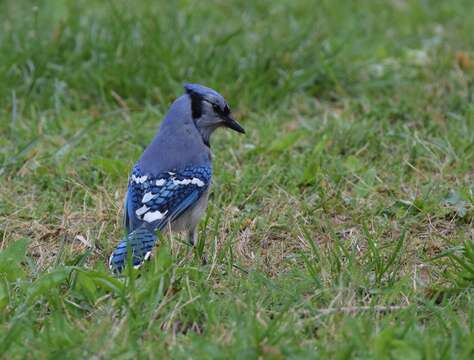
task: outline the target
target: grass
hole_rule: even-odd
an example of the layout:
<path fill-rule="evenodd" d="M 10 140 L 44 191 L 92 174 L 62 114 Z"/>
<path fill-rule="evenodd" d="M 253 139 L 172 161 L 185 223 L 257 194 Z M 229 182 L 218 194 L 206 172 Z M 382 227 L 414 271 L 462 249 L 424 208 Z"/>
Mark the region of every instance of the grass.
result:
<path fill-rule="evenodd" d="M 269 359 L 341 358 L 466 359 L 474 357 L 474 97 L 473 9 L 470 1 L 320 1 L 200 2 L 108 1 L 7 1 L 0 3 L 0 179 L 0 353 L 6 358 L 146 358 L 198 359 L 202 358 Z M 200 228 L 200 243 L 193 251 L 177 237 L 164 236 L 151 263 L 139 272 L 128 272 L 123 280 L 112 277 L 105 262 L 122 234 L 122 203 L 129 169 L 153 136 L 171 101 L 182 93 L 184 81 L 204 83 L 223 93 L 248 133 L 242 137 L 221 130 L 213 139 L 215 179 L 208 213 Z"/>

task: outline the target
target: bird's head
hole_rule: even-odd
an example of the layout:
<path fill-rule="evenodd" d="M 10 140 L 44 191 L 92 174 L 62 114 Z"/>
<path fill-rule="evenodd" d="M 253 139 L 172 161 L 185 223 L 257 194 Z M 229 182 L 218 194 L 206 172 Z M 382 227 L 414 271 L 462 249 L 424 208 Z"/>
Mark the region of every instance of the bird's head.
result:
<path fill-rule="evenodd" d="M 191 111 L 193 119 L 206 144 L 209 145 L 209 138 L 213 131 L 220 127 L 226 127 L 241 133 L 245 133 L 245 131 L 237 121 L 233 119 L 229 106 L 223 97 L 219 93 L 212 89 L 198 84 L 185 84 L 184 87 L 191 100 Z"/>

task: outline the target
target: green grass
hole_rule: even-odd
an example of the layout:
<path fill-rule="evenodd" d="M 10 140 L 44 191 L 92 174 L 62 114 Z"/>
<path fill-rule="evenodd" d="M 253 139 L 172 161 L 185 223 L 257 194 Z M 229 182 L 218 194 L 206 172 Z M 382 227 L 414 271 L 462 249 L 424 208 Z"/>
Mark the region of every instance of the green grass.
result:
<path fill-rule="evenodd" d="M 469 359 L 474 357 L 474 24 L 471 0 L 443 1 L 260 1 L 253 4 L 242 1 L 159 1 L 38 1 L 1 1 L 0 7 L 0 353 L 6 358 L 67 358 L 282 359 L 332 358 L 415 359 Z M 164 236 L 151 263 L 139 272 L 128 272 L 123 280 L 112 277 L 106 267 L 106 259 L 122 235 L 122 203 L 129 169 L 153 136 L 171 101 L 182 93 L 182 82 L 201 82 L 223 93 L 248 133 L 244 136 L 220 130 L 213 138 L 214 182 L 207 216 L 200 229 L 200 245 L 193 251 L 177 237 Z"/>

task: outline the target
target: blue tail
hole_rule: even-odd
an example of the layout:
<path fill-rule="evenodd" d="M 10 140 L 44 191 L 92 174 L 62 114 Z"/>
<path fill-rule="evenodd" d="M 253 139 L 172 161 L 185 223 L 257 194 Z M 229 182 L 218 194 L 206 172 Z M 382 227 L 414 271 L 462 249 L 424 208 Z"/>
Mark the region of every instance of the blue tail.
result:
<path fill-rule="evenodd" d="M 110 269 L 115 273 L 120 273 L 124 268 L 127 263 L 128 253 L 128 246 L 132 251 L 132 263 L 134 267 L 140 267 L 144 261 L 148 259 L 155 244 L 157 239 L 156 233 L 150 228 L 144 225 L 142 225 L 133 231 L 124 238 L 120 242 L 110 257 L 109 264 Z"/>

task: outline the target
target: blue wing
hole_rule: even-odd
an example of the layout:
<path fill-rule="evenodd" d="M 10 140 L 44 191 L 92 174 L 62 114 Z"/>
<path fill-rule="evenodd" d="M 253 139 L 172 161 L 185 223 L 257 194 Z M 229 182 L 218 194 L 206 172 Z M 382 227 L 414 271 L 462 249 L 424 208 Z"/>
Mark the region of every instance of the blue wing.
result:
<path fill-rule="evenodd" d="M 155 229 L 162 229 L 170 222 L 175 220 L 196 202 L 209 187 L 211 180 L 211 166 L 203 166 L 189 167 L 179 171 L 177 170 L 161 173 L 156 175 L 143 173 L 138 166 L 135 166 L 130 177 L 125 207 L 125 223 L 128 233 L 130 233 L 144 223 L 149 225 Z"/>

